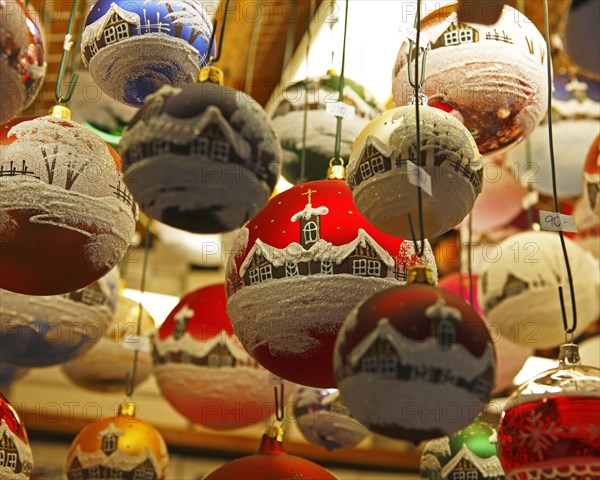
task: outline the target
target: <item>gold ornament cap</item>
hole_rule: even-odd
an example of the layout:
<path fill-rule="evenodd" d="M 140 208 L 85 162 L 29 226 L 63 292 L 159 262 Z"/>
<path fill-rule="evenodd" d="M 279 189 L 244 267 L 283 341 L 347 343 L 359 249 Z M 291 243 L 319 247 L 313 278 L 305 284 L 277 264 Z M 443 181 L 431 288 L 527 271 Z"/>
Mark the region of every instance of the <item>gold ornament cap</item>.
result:
<path fill-rule="evenodd" d="M 220 85 L 224 85 L 224 75 L 222 71 L 218 68 L 214 66 L 206 66 L 201 69 L 198 76 L 198 82 L 200 83 L 204 82 L 208 82 Z"/>
<path fill-rule="evenodd" d="M 123 401 L 119 407 L 119 415 L 124 416 L 135 417 L 136 412 L 137 410 L 137 406 L 135 403 L 131 402 Z"/>
<path fill-rule="evenodd" d="M 435 283 L 432 270 L 429 266 L 425 265 L 414 265 L 409 268 L 407 275 L 407 284 L 423 284 L 428 285 L 435 286 Z"/>
<path fill-rule="evenodd" d="M 330 160 L 328 169 L 327 174 L 327 179 L 332 180 L 346 180 L 346 171 L 344 159 L 335 157 Z M 338 161 L 340 163 L 334 163 Z"/>
<path fill-rule="evenodd" d="M 69 108 L 63 105 L 57 105 L 53 107 L 49 110 L 49 115 L 55 118 L 59 118 L 67 120 L 71 120 L 71 112 Z"/>
<path fill-rule="evenodd" d="M 276 422 L 267 426 L 265 433 L 268 437 L 276 440 L 277 442 L 282 443 L 284 439 L 285 435 L 285 431 L 282 424 L 280 422 Z"/>

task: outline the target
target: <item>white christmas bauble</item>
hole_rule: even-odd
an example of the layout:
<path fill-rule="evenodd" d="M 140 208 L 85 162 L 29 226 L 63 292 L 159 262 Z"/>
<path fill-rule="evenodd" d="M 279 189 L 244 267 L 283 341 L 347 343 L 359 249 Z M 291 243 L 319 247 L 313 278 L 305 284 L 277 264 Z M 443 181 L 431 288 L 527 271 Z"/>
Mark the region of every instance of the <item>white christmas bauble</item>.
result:
<path fill-rule="evenodd" d="M 571 325 L 571 300 L 564 260 L 558 234 L 549 232 L 524 232 L 509 237 L 498 245 L 495 260 L 484 264 L 479 282 L 479 303 L 484 311 L 490 324 L 497 334 L 508 340 L 536 349 L 556 347 L 565 341 L 558 289 L 559 285 L 563 287 L 566 313 Z M 574 242 L 565 238 L 574 285 L 577 310 L 577 328 L 574 333 L 576 337 L 593 322 L 598 319 L 600 304 L 600 271 L 598 261 Z"/>

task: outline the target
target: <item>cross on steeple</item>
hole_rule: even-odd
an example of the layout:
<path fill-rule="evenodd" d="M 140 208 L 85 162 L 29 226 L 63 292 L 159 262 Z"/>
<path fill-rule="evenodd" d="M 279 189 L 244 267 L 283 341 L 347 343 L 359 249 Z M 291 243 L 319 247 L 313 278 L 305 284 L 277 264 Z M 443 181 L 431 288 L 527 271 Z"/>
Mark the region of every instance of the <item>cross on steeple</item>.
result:
<path fill-rule="evenodd" d="M 311 204 L 311 198 L 313 193 L 317 193 L 317 191 L 310 188 L 307 191 L 301 195 L 307 195 L 308 197 L 308 203 Z"/>

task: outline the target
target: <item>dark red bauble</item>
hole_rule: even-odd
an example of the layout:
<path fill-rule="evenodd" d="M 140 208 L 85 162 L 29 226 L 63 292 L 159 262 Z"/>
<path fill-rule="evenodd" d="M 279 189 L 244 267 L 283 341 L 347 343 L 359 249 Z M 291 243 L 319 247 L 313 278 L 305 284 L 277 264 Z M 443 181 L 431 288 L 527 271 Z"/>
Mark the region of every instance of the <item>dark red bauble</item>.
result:
<path fill-rule="evenodd" d="M 265 434 L 262 438 L 258 454 L 234 460 L 224 465 L 207 475 L 203 480 L 278 480 L 289 479 L 336 480 L 336 477 L 315 463 L 296 456 L 290 455 L 284 452 L 282 442 Z"/>
<path fill-rule="evenodd" d="M 334 361 L 335 373 L 342 400 L 354 417 L 371 431 L 395 438 L 417 442 L 454 433 L 469 424 L 488 402 L 494 385 L 495 355 L 489 332 L 484 322 L 474 310 L 459 297 L 445 290 L 427 285 L 412 284 L 389 288 L 374 295 L 354 309 L 342 326 L 336 343 Z"/>

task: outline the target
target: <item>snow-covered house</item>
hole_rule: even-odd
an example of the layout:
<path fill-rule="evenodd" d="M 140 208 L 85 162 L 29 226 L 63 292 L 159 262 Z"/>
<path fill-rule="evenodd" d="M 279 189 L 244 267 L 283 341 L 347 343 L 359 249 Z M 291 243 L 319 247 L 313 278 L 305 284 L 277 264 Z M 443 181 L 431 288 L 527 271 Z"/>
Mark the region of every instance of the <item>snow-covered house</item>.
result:
<path fill-rule="evenodd" d="M 106 292 L 104 292 L 99 283 L 96 282 L 82 289 L 66 294 L 64 295 L 68 298 L 73 301 L 83 303 L 90 306 L 100 305 L 104 305 L 106 302 L 108 297 Z"/>
<path fill-rule="evenodd" d="M 461 321 L 462 317 L 460 311 L 453 307 L 447 305 L 442 297 L 436 303 L 425 310 L 425 317 L 431 321 L 431 329 L 439 346 L 444 349 L 453 346 L 457 341 L 457 323 Z"/>
<path fill-rule="evenodd" d="M 517 295 L 529 289 L 529 284 L 525 281 L 520 279 L 510 272 L 507 276 L 501 293 L 488 299 L 485 304 L 485 310 L 488 311 L 492 309 L 507 298 L 511 296 Z M 482 276 L 482 293 L 485 294 L 487 290 L 487 271 Z"/>
<path fill-rule="evenodd" d="M 14 437 L 11 433 L 6 422 L 2 419 L 0 426 L 0 476 L 4 473 L 10 477 L 10 475 L 23 475 L 23 478 L 29 478 L 29 474 L 31 466 L 22 455 L 21 451 L 23 446 L 18 438 Z"/>
<path fill-rule="evenodd" d="M 434 49 L 442 47 L 458 45 L 468 43 L 474 43 L 479 41 L 479 31 L 470 25 L 460 22 L 452 22 L 448 28 L 444 31 L 436 41 L 432 43 L 431 48 Z"/>
<path fill-rule="evenodd" d="M 118 43 L 131 37 L 134 33 L 134 28 L 140 29 L 140 18 L 137 13 L 126 10 L 114 3 L 112 3 L 106 13 L 93 23 L 87 26 L 82 37 L 82 50 L 85 66 L 87 67 L 91 59 L 98 51 L 106 46 Z"/>
<path fill-rule="evenodd" d="M 441 471 L 441 478 L 452 480 L 504 480 L 504 472 L 497 456 L 492 456 L 488 458 L 481 458 L 476 455 L 464 444 L 460 450 L 443 467 Z"/>

